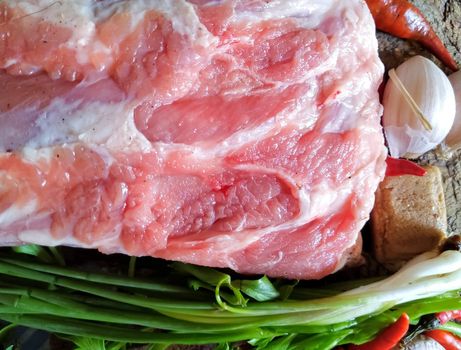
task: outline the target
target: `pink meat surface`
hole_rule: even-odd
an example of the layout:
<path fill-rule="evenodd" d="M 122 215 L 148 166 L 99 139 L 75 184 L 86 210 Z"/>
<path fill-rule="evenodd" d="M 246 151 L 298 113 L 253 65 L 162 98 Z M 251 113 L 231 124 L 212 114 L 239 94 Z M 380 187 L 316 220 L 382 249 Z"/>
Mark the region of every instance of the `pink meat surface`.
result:
<path fill-rule="evenodd" d="M 103 252 L 156 257 L 215 267 L 228 267 L 243 273 L 260 273 L 291 278 L 318 279 L 343 267 L 371 210 L 375 190 L 384 173 L 386 152 L 379 120 L 381 109 L 377 91 L 384 70 L 378 57 L 374 23 L 363 0 L 157 0 L 3 0 L 0 5 L 0 246 L 30 243 L 96 248 Z"/>

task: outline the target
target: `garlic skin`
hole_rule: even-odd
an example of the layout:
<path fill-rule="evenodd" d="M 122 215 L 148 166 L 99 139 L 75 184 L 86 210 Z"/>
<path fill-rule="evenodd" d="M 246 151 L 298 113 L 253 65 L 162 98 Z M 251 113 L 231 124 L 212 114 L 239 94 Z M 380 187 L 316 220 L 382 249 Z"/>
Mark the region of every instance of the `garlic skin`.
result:
<path fill-rule="evenodd" d="M 445 141 L 445 143 L 451 150 L 455 151 L 461 148 L 461 70 L 449 76 L 449 79 L 454 89 L 456 102 L 456 114 L 454 123 L 452 128 Z"/>
<path fill-rule="evenodd" d="M 427 337 L 422 336 L 418 336 L 416 339 L 409 344 L 405 346 L 405 350 L 445 350 L 445 348 L 439 344 L 439 343 L 432 339 Z"/>
<path fill-rule="evenodd" d="M 455 116 L 456 106 L 454 90 L 446 75 L 431 61 L 421 56 L 415 56 L 402 64 L 396 69 L 395 73 L 411 97 L 409 101 L 394 79 L 390 79 L 386 86 L 383 99 L 384 110 L 383 125 L 391 156 L 397 158 L 403 157 L 413 159 L 435 148 L 445 139 L 452 127 Z M 422 119 L 415 110 L 412 103 L 418 107 L 433 130 L 428 130 Z"/>

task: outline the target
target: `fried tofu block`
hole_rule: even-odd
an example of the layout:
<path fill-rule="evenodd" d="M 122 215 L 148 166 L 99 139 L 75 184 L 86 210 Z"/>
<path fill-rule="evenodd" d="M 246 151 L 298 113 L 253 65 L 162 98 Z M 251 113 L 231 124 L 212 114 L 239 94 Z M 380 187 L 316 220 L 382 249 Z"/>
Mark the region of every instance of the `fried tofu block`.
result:
<path fill-rule="evenodd" d="M 426 166 L 427 174 L 423 177 L 409 175 L 388 177 L 381 183 L 376 194 L 376 200 L 374 209 L 371 215 L 371 220 L 373 236 L 373 242 L 376 259 L 390 269 L 397 269 L 406 261 L 419 254 L 435 248 L 446 238 L 447 224 L 447 218 L 442 179 L 440 171 L 437 167 Z"/>

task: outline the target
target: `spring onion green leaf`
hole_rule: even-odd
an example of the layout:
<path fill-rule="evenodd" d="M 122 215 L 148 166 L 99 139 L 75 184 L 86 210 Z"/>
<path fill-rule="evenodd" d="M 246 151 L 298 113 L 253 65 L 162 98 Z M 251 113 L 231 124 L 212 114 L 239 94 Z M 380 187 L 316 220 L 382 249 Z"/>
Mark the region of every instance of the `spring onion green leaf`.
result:
<path fill-rule="evenodd" d="M 423 315 L 449 310 L 461 309 L 461 252 L 448 251 L 441 254 L 427 253 L 416 258 L 394 275 L 383 280 L 357 281 L 343 285 L 337 284 L 320 288 L 306 288 L 291 282 L 272 281 L 266 277 L 255 279 L 235 278 L 230 274 L 213 269 L 177 263 L 165 269 L 167 275 L 181 277 L 170 281 L 159 282 L 155 279 L 141 279 L 125 276 L 83 272 L 67 266 L 57 266 L 60 262 L 45 263 L 37 256 L 0 254 L 0 320 L 47 331 L 72 339 L 77 346 L 92 346 L 91 349 L 122 350 L 132 344 L 149 344 L 151 349 L 163 349 L 172 344 L 216 344 L 221 349 L 230 349 L 233 342 L 246 341 L 260 350 L 331 349 L 336 346 L 349 343 L 360 344 L 370 341 L 384 328 L 393 322 L 405 311 L 415 324 Z M 461 333 L 460 325 L 446 324 L 452 331 Z"/>
<path fill-rule="evenodd" d="M 0 343 L 4 341 L 8 337 L 12 330 L 13 330 L 18 326 L 14 324 L 10 324 L 0 329 Z"/>
<path fill-rule="evenodd" d="M 257 350 L 266 348 L 274 339 L 274 337 L 271 337 L 267 338 L 260 338 L 252 339 L 248 340 L 248 344 L 253 345 L 251 346 L 256 347 Z"/>
<path fill-rule="evenodd" d="M 273 300 L 279 297 L 280 294 L 266 275 L 261 278 L 256 280 L 239 280 L 232 282 L 233 286 L 241 290 L 242 292 L 255 300 L 260 302 Z"/>
<path fill-rule="evenodd" d="M 354 330 L 350 329 L 332 333 L 318 334 L 308 337 L 293 344 L 290 348 L 290 350 L 304 350 L 306 349 L 315 350 L 332 349 L 341 343 L 346 337 L 354 332 Z"/>
<path fill-rule="evenodd" d="M 154 291 L 173 293 L 187 293 L 190 291 L 183 287 L 165 283 L 137 278 L 138 279 L 132 279 L 124 277 L 100 273 L 92 273 L 81 271 L 76 269 L 59 267 L 52 265 L 46 265 L 28 261 L 21 260 L 17 258 L 5 257 L 0 260 L 4 262 L 31 270 L 36 271 L 34 274 L 38 276 L 38 280 L 46 275 L 38 273 L 41 272 L 81 280 L 90 281 L 95 283 L 143 289 Z"/>
<path fill-rule="evenodd" d="M 137 258 L 135 257 L 130 257 L 129 264 L 128 272 L 128 276 L 131 278 L 134 278 L 135 275 L 136 263 Z"/>
<path fill-rule="evenodd" d="M 85 337 L 71 337 L 67 339 L 69 340 L 76 345 L 75 350 L 107 350 L 106 347 L 105 342 L 104 340 Z"/>
<path fill-rule="evenodd" d="M 173 266 L 174 269 L 181 272 L 192 275 L 200 281 L 214 287 L 215 291 L 215 297 L 216 301 L 220 307 L 226 310 L 230 310 L 231 309 L 223 300 L 221 293 L 221 287 L 226 287 L 231 290 L 234 296 L 233 298 L 227 296 L 226 299 L 230 301 L 232 305 L 241 306 L 246 306 L 248 301 L 242 294 L 239 288 L 236 288 L 232 283 L 231 276 L 227 274 L 211 269 L 182 263 L 175 263 Z"/>
<path fill-rule="evenodd" d="M 264 345 L 264 347 L 259 347 L 256 349 L 275 350 L 286 350 L 290 349 L 290 346 L 293 340 L 295 339 L 297 335 L 295 334 L 289 334 L 291 335 L 287 335 L 276 338 L 272 341 L 269 343 Z"/>
<path fill-rule="evenodd" d="M 66 266 L 65 260 L 63 256 L 60 252 L 58 248 L 56 247 L 51 247 L 47 248 L 49 249 L 55 260 L 58 264 L 58 265 L 62 266 Z"/>
<path fill-rule="evenodd" d="M 37 257 L 40 261 L 47 263 L 53 263 L 54 261 L 53 257 L 50 254 L 45 247 L 40 246 L 36 245 L 23 245 L 21 246 L 13 247 L 12 250 L 16 253 L 29 255 Z"/>
<path fill-rule="evenodd" d="M 279 294 L 279 299 L 282 300 L 286 300 L 292 297 L 294 290 L 295 292 L 295 288 L 298 284 L 298 281 L 292 281 L 288 282 L 284 281 L 283 282 L 279 279 L 275 281 L 274 285 L 277 290 Z"/>
<path fill-rule="evenodd" d="M 231 348 L 229 344 L 229 343 L 225 342 L 227 343 L 222 343 L 215 347 L 214 350 L 231 350 Z"/>

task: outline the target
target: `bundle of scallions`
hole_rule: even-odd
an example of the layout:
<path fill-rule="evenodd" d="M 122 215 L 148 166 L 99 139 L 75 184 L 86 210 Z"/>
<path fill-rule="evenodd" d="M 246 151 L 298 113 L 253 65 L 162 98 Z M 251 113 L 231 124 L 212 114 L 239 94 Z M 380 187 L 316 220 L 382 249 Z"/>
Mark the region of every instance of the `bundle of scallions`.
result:
<path fill-rule="evenodd" d="M 343 283 L 334 283 L 321 288 L 307 288 L 289 281 L 271 280 L 266 277 L 255 279 L 239 279 L 218 270 L 177 263 L 170 264 L 164 274 L 167 278 L 133 278 L 134 264 L 130 265 L 130 272 L 123 276 L 97 272 L 85 272 L 65 266 L 56 250 L 34 246 L 25 246 L 12 253 L 4 252 L 0 254 L 0 319 L 12 325 L 20 325 L 47 331 L 73 341 L 77 349 L 94 350 L 129 349 L 136 344 L 147 344 L 146 349 L 165 349 L 172 344 L 216 344 L 217 349 L 233 349 L 236 342 L 247 342 L 256 349 L 284 350 L 311 349 L 328 350 L 342 344 L 360 344 L 372 340 L 383 328 L 396 321 L 405 311 L 414 325 L 423 315 L 450 310 L 461 309 L 461 253 L 457 251 L 433 252 L 426 253 L 412 260 L 397 273 L 387 278 L 372 282 L 362 280 Z M 447 324 L 451 332 L 461 334 L 461 325 Z"/>

